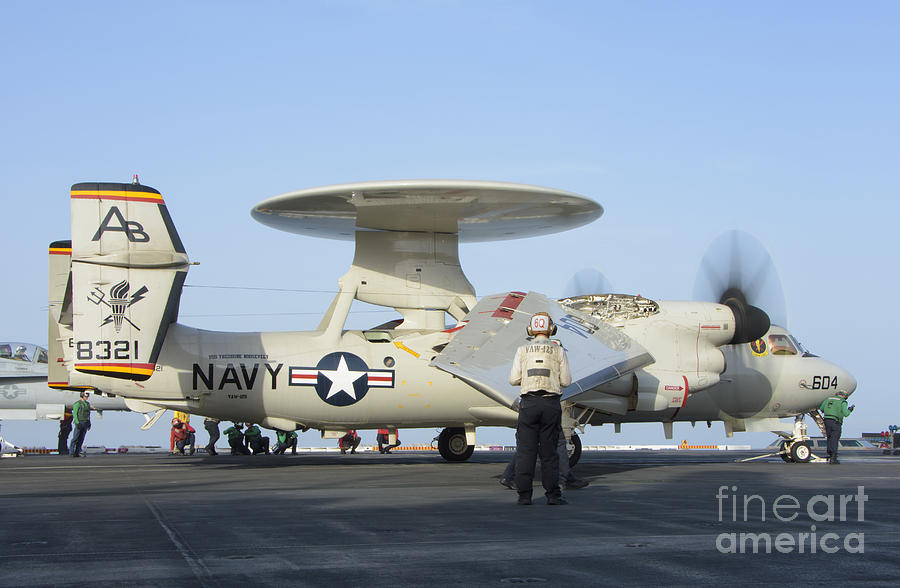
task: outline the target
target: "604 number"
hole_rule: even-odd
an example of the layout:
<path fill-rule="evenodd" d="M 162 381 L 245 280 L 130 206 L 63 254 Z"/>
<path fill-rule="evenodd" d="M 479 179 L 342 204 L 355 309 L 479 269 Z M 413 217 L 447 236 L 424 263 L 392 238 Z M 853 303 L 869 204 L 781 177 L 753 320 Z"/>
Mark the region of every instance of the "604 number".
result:
<path fill-rule="evenodd" d="M 138 341 L 119 340 L 115 341 L 103 340 L 93 341 L 83 341 L 75 342 L 76 352 L 76 356 L 78 360 L 107 360 L 111 359 L 120 360 L 138 359 Z"/>
<path fill-rule="evenodd" d="M 814 390 L 820 390 L 818 389 L 826 390 L 831 388 L 838 389 L 838 378 L 835 376 L 833 377 L 825 375 L 827 376 L 817 376 L 813 377 L 812 388 Z"/>

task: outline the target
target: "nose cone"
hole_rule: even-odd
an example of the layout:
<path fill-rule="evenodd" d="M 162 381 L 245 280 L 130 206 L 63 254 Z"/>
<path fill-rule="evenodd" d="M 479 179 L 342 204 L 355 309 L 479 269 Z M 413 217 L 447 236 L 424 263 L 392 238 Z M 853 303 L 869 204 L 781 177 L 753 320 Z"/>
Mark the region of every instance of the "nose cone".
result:
<path fill-rule="evenodd" d="M 839 388 L 846 391 L 848 396 L 856 390 L 857 386 L 857 382 L 853 375 L 845 370 L 841 370 L 843 379 L 839 380 L 840 384 Z"/>

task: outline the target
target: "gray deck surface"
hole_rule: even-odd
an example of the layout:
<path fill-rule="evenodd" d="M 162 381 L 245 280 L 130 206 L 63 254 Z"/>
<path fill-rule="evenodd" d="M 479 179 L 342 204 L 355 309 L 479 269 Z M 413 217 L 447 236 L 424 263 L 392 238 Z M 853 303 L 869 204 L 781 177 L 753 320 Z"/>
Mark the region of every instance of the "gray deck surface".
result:
<path fill-rule="evenodd" d="M 450 464 L 433 454 L 176 457 L 164 455 L 99 455 L 82 458 L 39 456 L 0 460 L 0 586 L 63 585 L 67 584 L 199 586 L 256 585 L 341 586 L 501 586 L 526 583 L 551 586 L 626 585 L 762 585 L 810 583 L 896 585 L 900 571 L 900 458 L 868 453 L 846 455 L 839 466 L 774 462 L 733 463 L 746 453 L 681 451 L 677 452 L 585 452 L 575 473 L 592 481 L 587 489 L 566 492 L 570 506 L 547 507 L 537 485 L 533 507 L 516 506 L 516 494 L 498 485 L 498 477 L 511 453 L 476 453 L 468 463 Z M 722 533 L 789 534 L 809 533 L 815 524 L 817 553 L 794 546 L 789 553 L 752 553 L 752 542 L 744 543 L 747 553 L 720 553 Z M 868 499 L 860 521 L 856 500 L 846 503 L 845 521 L 813 521 L 805 510 L 810 497 L 834 495 L 836 518 L 840 518 L 840 495 L 856 495 L 861 485 Z M 801 505 L 797 519 L 785 523 L 773 517 L 772 504 L 779 495 L 794 496 Z M 751 499 L 746 523 L 743 519 L 743 496 L 759 494 L 766 503 L 766 519 L 761 521 L 760 499 Z M 836 533 L 825 545 L 840 548 L 835 554 L 822 553 L 819 541 L 825 533 Z M 863 553 L 849 553 L 844 546 L 849 535 L 852 548 L 860 546 L 853 534 L 863 534 Z M 719 486 L 726 486 L 727 499 L 716 501 Z M 731 496 L 736 495 L 737 516 L 733 518 Z M 815 511 L 825 513 L 827 503 L 818 503 Z"/>

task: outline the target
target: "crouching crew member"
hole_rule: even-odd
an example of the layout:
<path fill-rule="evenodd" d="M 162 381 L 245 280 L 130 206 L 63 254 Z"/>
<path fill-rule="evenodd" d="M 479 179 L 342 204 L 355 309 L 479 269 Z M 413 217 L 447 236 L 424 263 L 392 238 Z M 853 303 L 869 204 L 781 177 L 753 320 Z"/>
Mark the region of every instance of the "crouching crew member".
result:
<path fill-rule="evenodd" d="M 356 430 L 351 430 L 339 439 L 339 445 L 340 451 L 343 455 L 349 450 L 351 454 L 355 454 L 357 449 L 360 444 L 361 440 Z"/>
<path fill-rule="evenodd" d="M 292 454 L 296 454 L 298 435 L 293 431 L 286 431 L 278 429 L 275 429 L 277 442 L 273 450 L 273 454 L 284 454 L 287 449 L 291 449 Z"/>
<path fill-rule="evenodd" d="M 399 430 L 394 430 L 396 441 L 394 444 L 390 444 L 390 431 L 387 429 L 378 429 L 376 439 L 378 444 L 379 452 L 385 454 L 390 453 L 391 449 L 401 446 L 401 444 L 399 437 Z"/>
<path fill-rule="evenodd" d="M 269 443 L 269 437 L 262 436 L 260 429 L 256 424 L 250 422 L 244 434 L 247 445 L 252 451 L 254 455 L 261 453 L 270 454 Z"/>
<path fill-rule="evenodd" d="M 518 502 L 521 506 L 532 504 L 533 477 L 538 452 L 541 458 L 542 480 L 548 505 L 563 505 L 568 503 L 562 498 L 559 483 L 559 459 L 557 448 L 561 427 L 561 388 L 571 385 L 571 376 L 567 356 L 562 346 L 550 340 L 550 336 L 556 333 L 556 327 L 548 314 L 540 312 L 533 315 L 527 328 L 527 333 L 534 340 L 517 348 L 509 378 L 510 385 L 521 385 L 517 429 L 517 454 L 515 482 L 519 496 Z"/>
<path fill-rule="evenodd" d="M 231 455 L 249 455 L 250 453 L 245 444 L 244 435 L 242 431 L 243 426 L 242 423 L 234 422 L 232 426 L 226 429 L 224 433 L 228 439 L 229 444 L 231 448 Z"/>
<path fill-rule="evenodd" d="M 188 424 L 177 418 L 173 418 L 171 422 L 172 426 L 170 436 L 170 453 L 175 454 L 176 452 L 183 455 L 187 446 L 189 448 L 189 454 L 193 455 L 195 451 L 195 429 Z"/>

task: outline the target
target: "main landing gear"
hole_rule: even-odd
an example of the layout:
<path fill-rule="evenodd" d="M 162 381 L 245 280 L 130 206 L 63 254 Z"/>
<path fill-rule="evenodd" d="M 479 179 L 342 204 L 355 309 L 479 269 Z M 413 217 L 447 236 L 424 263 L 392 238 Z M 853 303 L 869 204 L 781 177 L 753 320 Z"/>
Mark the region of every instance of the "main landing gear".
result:
<path fill-rule="evenodd" d="M 570 441 L 567 445 L 570 468 L 575 466 L 580 459 L 582 452 L 582 443 L 579 437 L 575 432 L 570 436 Z"/>
<path fill-rule="evenodd" d="M 460 462 L 468 460 L 474 452 L 474 445 L 468 445 L 465 428 L 459 427 L 448 427 L 443 430 L 438 437 L 438 449 L 442 457 L 446 460 L 452 462 Z"/>

